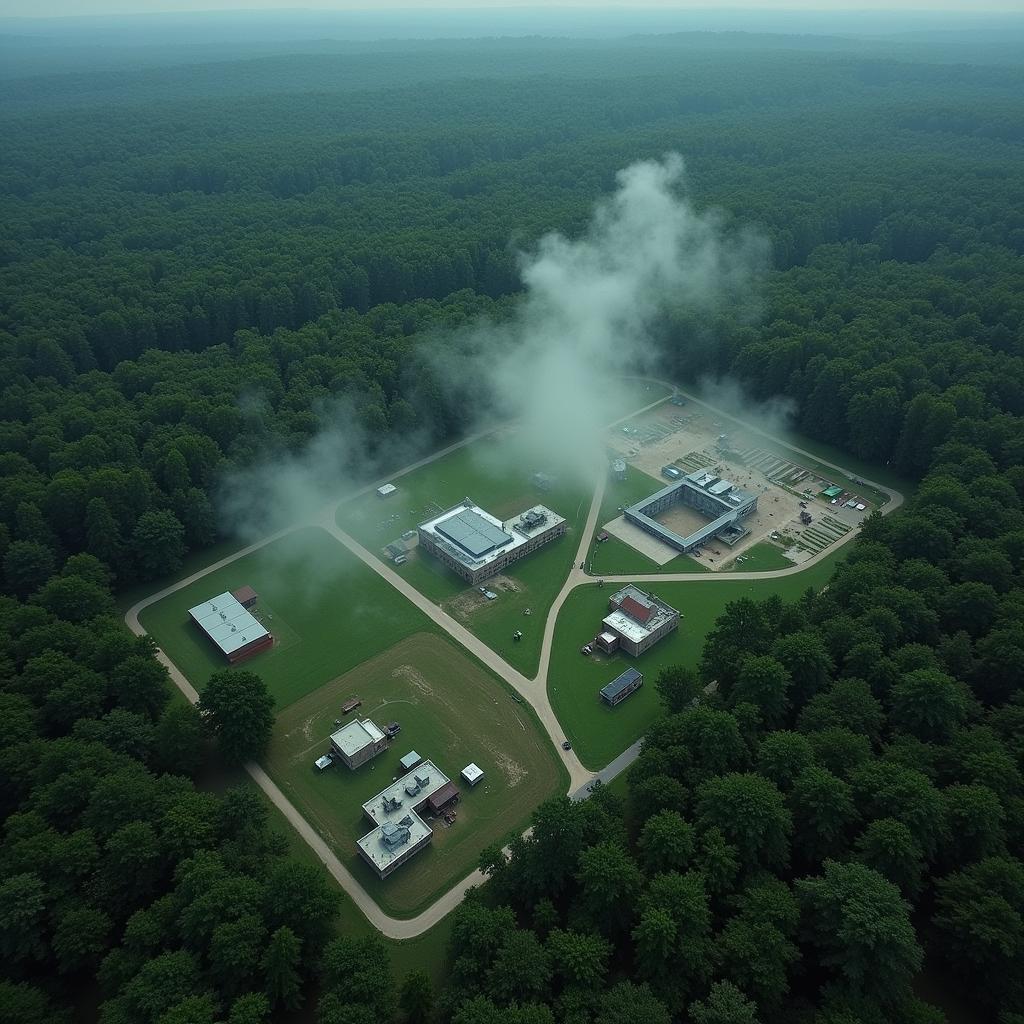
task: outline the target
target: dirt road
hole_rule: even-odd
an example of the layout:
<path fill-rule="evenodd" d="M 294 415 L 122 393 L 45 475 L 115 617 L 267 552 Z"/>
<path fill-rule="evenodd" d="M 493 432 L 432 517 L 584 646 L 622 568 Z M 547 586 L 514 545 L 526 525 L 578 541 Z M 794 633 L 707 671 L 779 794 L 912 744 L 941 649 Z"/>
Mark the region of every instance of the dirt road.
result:
<path fill-rule="evenodd" d="M 337 506 L 428 464 L 493 432 L 493 428 L 474 434 L 383 478 L 367 485 L 315 513 L 309 520 L 286 527 L 137 602 L 125 614 L 126 624 L 137 636 L 145 633 L 138 616 L 148 606 L 296 530 L 311 526 L 322 528 L 373 570 L 528 701 L 562 758 L 570 777 L 569 794 L 573 800 L 585 799 L 595 778 L 608 783 L 637 758 L 643 740 L 638 741 L 595 775 L 582 766 L 574 751 L 561 748 L 566 737 L 548 699 L 547 682 L 556 622 L 564 602 L 575 588 L 594 581 L 579 566 L 585 561 L 600 512 L 607 474 L 601 466 L 588 515 L 571 569 L 546 618 L 538 671 L 532 679 L 526 678 L 447 613 L 416 590 L 386 564 L 336 525 Z M 249 763 L 246 770 L 314 852 L 375 928 L 391 939 L 415 938 L 437 923 L 460 903 L 468 889 L 486 880 L 475 870 L 419 915 L 405 920 L 386 915 L 320 836 L 257 763 Z M 786 569 L 745 573 L 684 573 L 605 576 L 606 582 L 705 582 L 716 579 L 753 580 L 776 578 L 801 572 L 856 535 L 854 530 L 806 562 Z M 157 655 L 177 687 L 193 703 L 199 701 L 197 691 L 162 650 Z M 904 499 L 899 492 L 871 481 L 865 482 L 890 495 L 884 513 L 897 509 Z M 837 466 L 752 427 L 754 432 L 843 473 Z M 638 416 L 666 400 L 662 398 L 614 422 L 612 426 Z M 718 414 L 729 415 L 688 394 L 689 399 Z M 666 387 L 673 388 L 668 382 L 656 381 Z"/>

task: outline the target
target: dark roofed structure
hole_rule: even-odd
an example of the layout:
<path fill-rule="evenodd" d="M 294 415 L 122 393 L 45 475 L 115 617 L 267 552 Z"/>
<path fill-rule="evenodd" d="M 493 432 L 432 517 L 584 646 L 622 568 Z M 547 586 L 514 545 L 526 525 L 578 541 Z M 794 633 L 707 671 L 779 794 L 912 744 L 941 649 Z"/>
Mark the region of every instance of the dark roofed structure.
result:
<path fill-rule="evenodd" d="M 466 509 L 438 524 L 436 528 L 438 532 L 477 559 L 496 548 L 512 542 L 513 537 L 472 509 Z"/>
<path fill-rule="evenodd" d="M 459 797 L 459 789 L 450 781 L 428 797 L 427 803 L 432 813 L 436 814 Z"/>
<path fill-rule="evenodd" d="M 609 706 L 615 706 L 637 690 L 642 684 L 643 678 L 642 674 L 634 668 L 629 668 L 601 689 L 600 696 Z"/>
<path fill-rule="evenodd" d="M 232 596 L 246 609 L 251 607 L 258 601 L 258 594 L 250 585 L 245 585 L 232 592 Z"/>

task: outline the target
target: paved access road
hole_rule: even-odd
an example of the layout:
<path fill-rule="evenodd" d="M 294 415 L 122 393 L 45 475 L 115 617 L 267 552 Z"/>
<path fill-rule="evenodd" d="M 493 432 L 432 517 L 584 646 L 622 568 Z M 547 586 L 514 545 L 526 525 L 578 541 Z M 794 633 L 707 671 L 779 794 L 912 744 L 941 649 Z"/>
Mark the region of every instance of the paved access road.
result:
<path fill-rule="evenodd" d="M 400 471 L 373 482 L 320 510 L 309 519 L 278 531 L 145 598 L 129 609 L 124 618 L 135 635 L 145 634 L 138 617 L 144 608 L 298 529 L 316 525 L 326 531 L 498 675 L 531 705 L 567 768 L 570 778 L 569 797 L 574 800 L 586 799 L 595 780 L 608 783 L 638 758 L 643 740 L 638 740 L 596 775 L 583 767 L 574 751 L 562 749 L 566 737 L 549 701 L 547 685 L 551 651 L 558 614 L 571 591 L 594 580 L 578 567 L 585 561 L 600 512 L 607 475 L 602 464 L 595 473 L 598 481 L 570 571 L 546 618 L 538 671 L 532 679 L 526 678 L 446 612 L 422 595 L 391 568 L 337 525 L 336 514 L 339 505 L 430 463 L 498 429 L 492 428 L 472 435 L 414 463 Z M 298 832 L 371 923 L 385 936 L 399 940 L 421 935 L 459 905 L 468 889 L 486 880 L 478 869 L 467 876 L 416 917 L 404 919 L 386 915 L 320 836 L 257 763 L 246 764 L 247 772 Z M 775 578 L 799 573 L 854 537 L 854 529 L 806 562 L 788 569 L 745 573 L 675 573 L 605 576 L 606 582 L 705 582 L 716 579 L 751 580 Z M 162 650 L 157 655 L 182 693 L 193 703 L 199 701 L 196 690 Z M 843 469 L 755 428 L 748 429 L 842 473 Z M 892 512 L 904 500 L 899 492 L 870 481 L 864 482 L 890 495 L 884 513 Z M 643 413 L 667 400 L 662 398 L 612 423 L 610 427 Z M 731 415 L 687 394 L 688 399 L 719 415 Z M 671 390 L 674 386 L 665 381 L 654 381 Z"/>

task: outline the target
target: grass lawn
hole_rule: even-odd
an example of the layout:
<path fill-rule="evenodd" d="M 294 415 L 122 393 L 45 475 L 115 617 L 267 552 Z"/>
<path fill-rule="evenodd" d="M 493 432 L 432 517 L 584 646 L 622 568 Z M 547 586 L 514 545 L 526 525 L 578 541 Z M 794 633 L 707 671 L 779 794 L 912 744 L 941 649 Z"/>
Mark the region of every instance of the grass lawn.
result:
<path fill-rule="evenodd" d="M 443 603 L 443 607 L 510 664 L 529 678 L 533 678 L 539 667 L 540 651 L 547 614 L 571 567 L 578 541 L 578 533 L 574 531 L 557 539 L 510 567 L 512 571 L 498 580 L 507 579 L 516 589 L 512 590 L 493 582 L 487 583 L 498 596 L 495 601 L 487 601 L 472 588 Z M 524 635 L 520 641 L 513 641 L 513 633 L 518 630 Z"/>
<path fill-rule="evenodd" d="M 792 567 L 795 563 L 785 556 L 781 548 L 771 542 L 763 541 L 752 546 L 741 554 L 742 562 L 733 561 L 723 567 L 723 571 L 738 572 L 755 572 L 775 570 Z"/>
<path fill-rule="evenodd" d="M 660 669 L 671 664 L 697 665 L 706 635 L 728 603 L 742 597 L 761 599 L 776 593 L 791 601 L 811 586 L 820 588 L 828 579 L 842 552 L 837 552 L 803 572 L 779 579 L 742 581 L 707 579 L 702 581 L 646 584 L 642 585 L 681 611 L 683 618 L 678 630 L 636 659 L 623 654 L 582 656 L 579 648 L 595 635 L 602 618 L 606 615 L 611 588 L 591 585 L 576 589 L 562 607 L 555 630 L 548 684 L 552 705 L 584 766 L 596 771 L 605 765 L 644 733 L 661 710 L 654 683 Z M 617 707 L 611 710 L 599 700 L 599 689 L 633 664 L 644 673 L 644 687 Z"/>
<path fill-rule="evenodd" d="M 242 666 L 262 676 L 281 709 L 409 635 L 423 631 L 436 631 L 436 627 L 414 606 L 321 529 L 309 528 L 284 537 L 238 560 L 142 611 L 141 623 L 200 692 L 212 672 L 225 668 L 227 662 L 188 619 L 187 609 L 215 595 L 249 583 L 260 595 L 257 611 L 277 639 L 273 648 L 244 662 Z"/>
<path fill-rule="evenodd" d="M 594 577 L 637 573 L 642 574 L 691 572 L 698 573 L 707 573 L 711 571 L 709 567 L 684 554 L 680 554 L 661 566 L 617 537 L 609 536 L 607 541 L 592 544 L 588 570 Z"/>
<path fill-rule="evenodd" d="M 278 718 L 266 761 L 269 774 L 387 913 L 412 917 L 472 870 L 483 848 L 525 827 L 534 808 L 568 784 L 563 767 L 528 708 L 488 672 L 453 643 L 435 634 L 424 632 L 408 638 L 289 706 Z M 387 786 L 399 772 L 398 758 L 413 749 L 454 779 L 462 794 L 454 827 L 435 826 L 433 843 L 383 882 L 358 856 L 354 841 L 372 829 L 360 806 Z M 356 712 L 382 725 L 394 719 L 403 729 L 388 751 L 353 772 L 339 763 L 323 773 L 315 771 L 312 761 L 325 751 L 344 697 L 359 695 L 363 706 Z M 472 760 L 485 771 L 484 779 L 471 789 L 462 782 L 458 772 Z"/>
<path fill-rule="evenodd" d="M 340 505 L 336 520 L 345 531 L 383 558 L 382 548 L 436 512 L 449 508 L 467 495 L 503 521 L 541 502 L 567 519 L 567 534 L 511 566 L 507 575 L 516 589 L 495 587 L 499 600 L 483 603 L 472 598 L 476 591 L 436 560 L 413 549 L 406 564 L 393 568 L 425 596 L 439 604 L 528 678 L 537 672 L 544 620 L 569 571 L 590 504 L 590 489 L 577 476 L 553 466 L 542 467 L 557 477 L 551 491 L 541 492 L 530 484 L 531 466 L 525 466 L 514 434 L 486 437 L 396 480 L 399 492 L 386 500 L 371 493 Z M 525 634 L 522 641 L 514 642 L 511 636 L 517 628 Z"/>

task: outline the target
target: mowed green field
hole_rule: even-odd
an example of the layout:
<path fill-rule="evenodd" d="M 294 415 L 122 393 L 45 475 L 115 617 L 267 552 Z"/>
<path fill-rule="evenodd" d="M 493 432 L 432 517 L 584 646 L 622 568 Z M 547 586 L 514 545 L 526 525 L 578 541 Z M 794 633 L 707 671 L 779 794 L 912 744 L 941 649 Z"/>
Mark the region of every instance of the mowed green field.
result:
<path fill-rule="evenodd" d="M 339 505 L 336 517 L 339 526 L 381 558 L 386 558 L 381 549 L 424 520 L 469 496 L 497 518 L 506 520 L 536 504 L 544 504 L 567 520 L 566 534 L 509 567 L 508 576 L 516 590 L 495 587 L 499 599 L 484 603 L 474 598 L 475 590 L 435 559 L 414 549 L 405 565 L 391 567 L 420 592 L 443 607 L 517 669 L 531 678 L 537 671 L 545 618 L 571 567 L 590 505 L 591 491 L 578 474 L 556 465 L 526 466 L 515 434 L 507 432 L 500 436 L 488 436 L 395 480 L 399 491 L 385 500 L 372 493 Z M 535 469 L 555 474 L 556 483 L 545 493 L 532 486 L 530 477 Z M 518 629 L 524 633 L 522 641 L 514 642 L 511 635 Z"/>
<path fill-rule="evenodd" d="M 537 804 L 567 787 L 568 781 L 557 755 L 529 710 L 493 676 L 450 641 L 434 634 L 420 633 L 406 639 L 293 704 L 278 716 L 266 763 L 269 774 L 381 906 L 393 916 L 413 916 L 474 869 L 483 848 L 525 827 Z M 398 759 L 413 749 L 454 780 L 462 795 L 453 827 L 436 824 L 432 844 L 382 882 L 360 858 L 354 842 L 372 828 L 361 807 L 400 774 Z M 327 749 L 344 698 L 358 696 L 363 704 L 352 715 L 369 718 L 381 726 L 397 720 L 403 729 L 388 751 L 353 772 L 340 763 L 318 773 L 312 762 Z M 484 769 L 484 778 L 473 788 L 461 782 L 459 771 L 472 761 Z"/>
<path fill-rule="evenodd" d="M 237 560 L 143 610 L 139 621 L 200 692 L 211 674 L 228 666 L 213 644 L 188 620 L 188 609 L 216 595 L 249 584 L 260 594 L 256 610 L 277 641 L 272 649 L 254 656 L 239 667 L 257 672 L 266 682 L 279 710 L 411 634 L 437 629 L 426 616 L 325 532 L 313 527 L 295 532 Z"/>
<path fill-rule="evenodd" d="M 562 607 L 555 630 L 547 687 L 553 707 L 584 766 L 596 771 L 605 765 L 644 733 L 661 709 L 654 683 L 660 669 L 672 664 L 697 665 L 705 637 L 727 604 L 744 596 L 759 600 L 774 594 L 793 601 L 809 587 L 820 588 L 828 579 L 842 552 L 837 552 L 805 571 L 779 579 L 742 581 L 708 579 L 690 582 L 645 582 L 637 584 L 681 611 L 683 617 L 679 629 L 636 659 L 620 654 L 583 656 L 579 648 L 595 636 L 608 609 L 608 598 L 614 591 L 613 584 L 584 586 L 574 591 Z M 644 673 L 644 686 L 616 708 L 608 708 L 599 698 L 599 689 L 632 665 Z"/>
<path fill-rule="evenodd" d="M 742 561 L 734 560 L 723 567 L 723 571 L 738 572 L 753 572 L 770 571 L 792 567 L 795 563 L 785 556 L 781 548 L 771 542 L 763 541 L 752 546 L 741 554 Z"/>
<path fill-rule="evenodd" d="M 607 541 L 592 544 L 587 564 L 588 572 L 595 577 L 636 573 L 644 574 L 705 573 L 711 572 L 710 568 L 684 554 L 680 554 L 661 566 L 619 538 L 610 535 Z"/>

